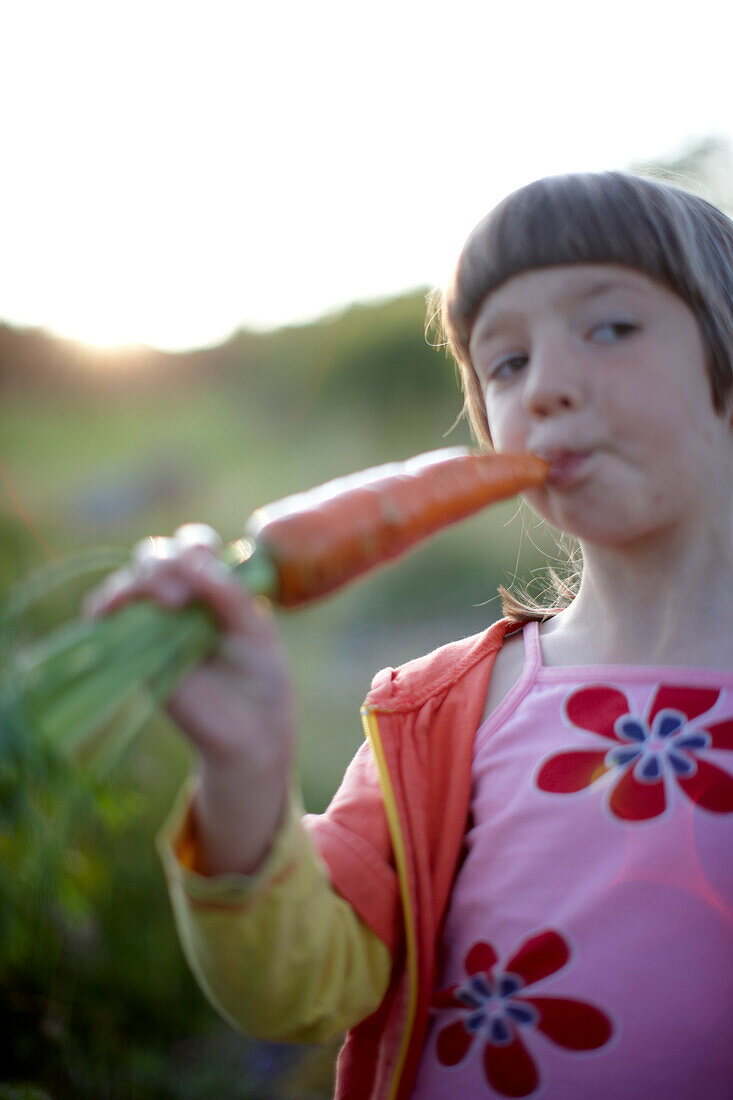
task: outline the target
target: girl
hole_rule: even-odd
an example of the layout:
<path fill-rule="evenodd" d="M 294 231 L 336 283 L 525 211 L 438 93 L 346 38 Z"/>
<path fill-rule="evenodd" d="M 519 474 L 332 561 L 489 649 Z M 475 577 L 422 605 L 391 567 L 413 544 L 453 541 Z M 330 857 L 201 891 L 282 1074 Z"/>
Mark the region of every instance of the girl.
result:
<path fill-rule="evenodd" d="M 289 782 L 294 740 L 290 681 L 272 622 L 219 567 L 210 547 L 151 539 L 151 553 L 92 597 L 90 613 L 102 614 L 143 596 L 171 606 L 202 599 L 219 619 L 224 637 L 219 652 L 185 679 L 169 711 L 199 751 L 199 770 L 159 840 L 183 948 L 206 994 L 232 1023 L 264 1038 L 312 1042 L 349 1030 L 338 1064 L 337 1096 L 366 1100 L 539 1096 L 561 1100 L 729 1097 L 733 1084 L 733 874 L 727 852 L 733 839 L 733 224 L 709 203 L 665 185 L 615 172 L 542 179 L 510 196 L 472 232 L 442 303 L 442 323 L 462 373 L 467 412 L 479 442 L 496 450 L 534 450 L 550 462 L 550 477 L 526 498 L 540 517 L 579 540 L 583 574 L 543 608 L 504 591 L 504 617 L 485 632 L 376 676 L 361 712 L 366 738 L 326 814 L 303 817 Z"/>

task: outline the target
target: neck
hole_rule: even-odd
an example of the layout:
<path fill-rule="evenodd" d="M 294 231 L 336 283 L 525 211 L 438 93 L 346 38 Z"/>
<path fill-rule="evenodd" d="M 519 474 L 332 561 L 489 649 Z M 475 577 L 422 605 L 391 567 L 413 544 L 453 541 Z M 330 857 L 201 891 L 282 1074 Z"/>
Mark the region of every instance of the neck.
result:
<path fill-rule="evenodd" d="M 686 664 L 733 669 L 733 542 L 728 519 L 713 531 L 676 533 L 651 545 L 616 547 L 583 546 L 584 568 L 580 591 L 569 608 L 542 627 L 547 664 L 594 663 L 622 663 L 646 665 Z"/>

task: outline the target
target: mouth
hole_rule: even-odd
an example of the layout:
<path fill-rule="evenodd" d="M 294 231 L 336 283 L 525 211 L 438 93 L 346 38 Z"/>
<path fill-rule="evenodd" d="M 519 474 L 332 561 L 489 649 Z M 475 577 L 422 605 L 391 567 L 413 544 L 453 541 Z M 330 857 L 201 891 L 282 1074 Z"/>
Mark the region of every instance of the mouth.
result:
<path fill-rule="evenodd" d="M 585 475 L 588 464 L 594 453 L 592 449 L 574 450 L 562 448 L 551 448 L 549 449 L 535 449 L 534 452 L 547 461 L 550 467 L 546 484 L 556 488 L 568 488 L 578 483 Z"/>

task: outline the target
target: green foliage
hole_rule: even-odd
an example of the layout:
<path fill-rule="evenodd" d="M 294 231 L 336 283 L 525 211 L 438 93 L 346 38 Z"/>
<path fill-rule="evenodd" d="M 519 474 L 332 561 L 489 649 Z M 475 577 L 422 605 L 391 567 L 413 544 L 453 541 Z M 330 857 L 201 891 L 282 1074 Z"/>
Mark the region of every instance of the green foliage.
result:
<path fill-rule="evenodd" d="M 12 369 L 0 416 L 6 498 L 0 512 L 0 580 L 5 590 L 45 563 L 102 543 L 112 548 L 110 558 L 146 534 L 165 534 L 189 519 L 210 523 L 227 539 L 237 537 L 246 516 L 259 504 L 351 471 L 439 447 L 461 404 L 449 364 L 424 344 L 422 294 L 393 303 L 355 308 L 325 323 L 259 336 L 241 334 L 223 348 L 174 359 L 150 358 L 150 372 L 91 373 L 60 358 L 42 370 L 43 386 L 14 385 Z M 0 1009 L 5 1089 L 43 1089 L 55 1100 L 190 1100 L 219 1095 L 239 1100 L 322 1100 L 331 1095 L 335 1052 L 257 1043 L 231 1031 L 211 1010 L 188 971 L 178 945 L 153 839 L 190 767 L 188 752 L 165 718 L 158 716 L 104 784 L 26 739 L 7 696 L 0 731 Z M 291 657 L 301 711 L 300 770 L 307 809 L 323 810 L 362 737 L 357 710 L 374 671 L 482 626 L 497 616 L 495 606 L 480 606 L 515 567 L 517 532 L 504 527 L 508 512 L 492 513 L 460 526 L 396 565 L 297 615 L 281 615 L 280 626 Z M 74 616 L 87 579 L 70 577 L 64 589 L 44 593 L 5 636 L 0 656 Z"/>
<path fill-rule="evenodd" d="M 428 406 L 439 404 L 442 410 L 457 404 L 457 392 L 452 370 L 444 359 L 426 342 L 422 328 L 425 311 L 425 300 L 423 294 L 378 306 L 355 306 L 332 326 L 331 362 L 338 367 L 327 373 L 323 388 L 323 400 L 358 405 L 373 414 L 387 415 L 395 422 L 415 405 L 424 412 Z"/>

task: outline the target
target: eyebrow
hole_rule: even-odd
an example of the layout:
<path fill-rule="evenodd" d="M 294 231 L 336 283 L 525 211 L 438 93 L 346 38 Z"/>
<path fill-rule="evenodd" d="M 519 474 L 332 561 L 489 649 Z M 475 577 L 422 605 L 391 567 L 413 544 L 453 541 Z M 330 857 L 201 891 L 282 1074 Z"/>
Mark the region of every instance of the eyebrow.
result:
<path fill-rule="evenodd" d="M 628 282 L 615 278 L 610 278 L 598 281 L 585 288 L 562 295 L 557 300 L 559 305 L 578 304 L 599 296 L 612 290 L 627 289 L 646 294 L 646 289 L 641 285 L 630 286 Z M 500 334 L 501 330 L 505 327 L 523 319 L 523 313 L 509 310 L 496 313 L 491 318 L 490 322 L 479 330 L 476 342 L 482 344 Z"/>

